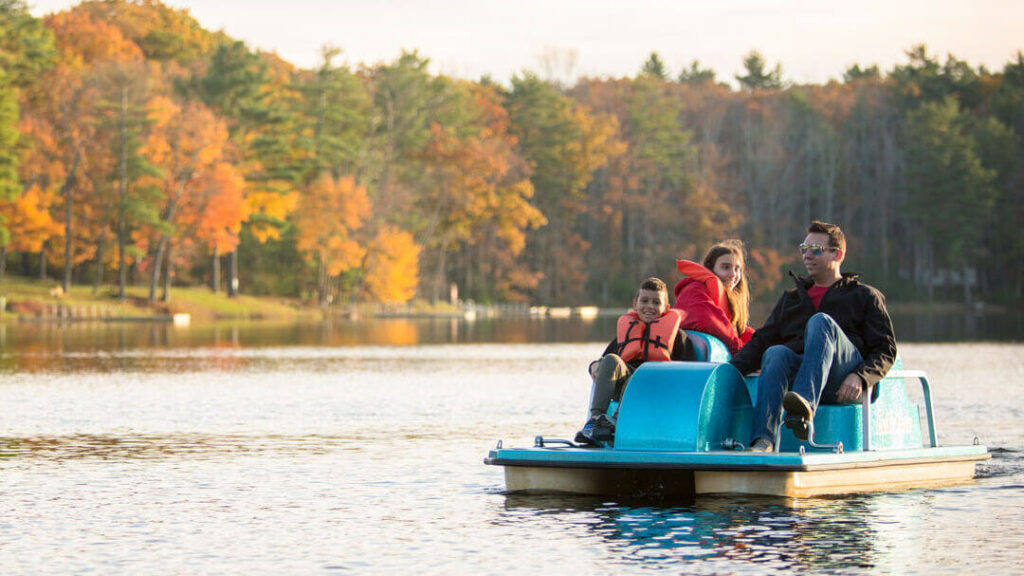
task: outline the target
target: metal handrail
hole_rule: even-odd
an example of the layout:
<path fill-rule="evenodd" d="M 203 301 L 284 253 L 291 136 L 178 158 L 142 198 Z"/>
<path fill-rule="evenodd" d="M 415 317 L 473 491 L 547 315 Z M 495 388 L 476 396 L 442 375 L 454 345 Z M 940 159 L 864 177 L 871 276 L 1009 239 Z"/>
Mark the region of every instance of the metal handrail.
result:
<path fill-rule="evenodd" d="M 863 435 L 862 448 L 863 451 L 871 451 L 871 424 L 870 412 L 871 398 L 872 394 L 870 389 L 869 389 L 862 392 L 862 431 Z"/>
<path fill-rule="evenodd" d="M 553 444 L 564 445 L 570 447 L 579 447 L 578 445 L 569 440 L 554 438 L 548 438 L 538 435 L 535 439 L 534 447 L 543 448 Z"/>
<path fill-rule="evenodd" d="M 922 388 L 928 425 L 930 447 L 937 447 L 937 435 L 930 386 L 925 372 L 918 370 L 891 370 L 885 378 L 917 379 L 920 383 Z M 862 418 L 863 440 L 863 451 L 871 451 L 870 438 L 870 414 L 871 394 L 868 390 L 862 397 Z"/>

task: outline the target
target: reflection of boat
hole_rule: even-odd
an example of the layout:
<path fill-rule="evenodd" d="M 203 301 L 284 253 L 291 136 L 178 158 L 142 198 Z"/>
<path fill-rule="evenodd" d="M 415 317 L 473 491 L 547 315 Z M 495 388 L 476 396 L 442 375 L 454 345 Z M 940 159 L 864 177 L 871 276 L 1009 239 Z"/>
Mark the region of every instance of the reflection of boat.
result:
<path fill-rule="evenodd" d="M 710 336 L 690 333 L 704 362 L 647 363 L 635 371 L 619 407 L 614 447 L 583 448 L 566 441 L 537 437 L 532 448 L 504 448 L 500 441 L 484 462 L 504 467 L 508 492 L 684 496 L 719 493 L 741 493 L 796 497 L 930 487 L 966 482 L 973 478 L 975 463 L 990 458 L 985 446 L 938 446 L 928 380 L 924 372 L 903 370 L 900 362 L 861 404 L 842 406 L 820 405 L 815 415 L 811 442 L 799 442 L 788 429 L 781 428 L 777 453 L 743 452 L 741 442 L 749 438 L 756 377 L 743 378 L 731 365 L 721 363 L 729 357 L 724 345 Z M 909 399 L 905 384 L 909 381 L 922 385 L 928 436 L 922 434 L 920 406 Z"/>

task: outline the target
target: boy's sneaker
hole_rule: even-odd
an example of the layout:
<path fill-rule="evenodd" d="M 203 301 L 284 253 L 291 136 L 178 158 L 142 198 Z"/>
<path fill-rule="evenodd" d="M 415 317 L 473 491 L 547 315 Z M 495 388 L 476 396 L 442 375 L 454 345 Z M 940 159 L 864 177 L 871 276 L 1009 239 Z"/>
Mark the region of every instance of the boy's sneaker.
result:
<path fill-rule="evenodd" d="M 578 431 L 575 437 L 575 442 L 579 444 L 597 447 L 604 447 L 609 446 L 613 442 L 615 430 L 615 424 L 604 414 L 602 414 L 591 418 L 580 431 Z"/>

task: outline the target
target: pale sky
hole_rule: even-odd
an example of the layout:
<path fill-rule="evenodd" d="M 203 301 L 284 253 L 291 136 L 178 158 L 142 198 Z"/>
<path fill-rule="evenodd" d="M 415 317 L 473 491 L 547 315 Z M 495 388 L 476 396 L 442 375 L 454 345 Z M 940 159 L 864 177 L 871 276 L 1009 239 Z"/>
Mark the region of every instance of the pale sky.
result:
<path fill-rule="evenodd" d="M 652 50 L 659 53 L 673 77 L 695 59 L 717 72 L 719 81 L 731 81 L 742 69 L 742 57 L 752 49 L 760 50 L 770 65 L 782 63 L 784 79 L 801 83 L 820 83 L 839 77 L 850 64 L 879 64 L 886 72 L 896 63 L 906 62 L 905 51 L 921 42 L 944 60 L 949 53 L 973 65 L 999 70 L 1024 47 L 1024 0 L 440 0 L 165 0 L 166 5 L 188 9 L 205 29 L 221 30 L 257 49 L 274 52 L 303 69 L 316 66 L 323 44 L 339 46 L 349 65 L 368 64 L 395 60 L 403 49 L 416 49 L 431 60 L 432 72 L 472 79 L 488 74 L 502 83 L 524 68 L 567 81 L 579 76 L 616 77 L 635 75 Z M 43 15 L 78 3 L 68 0 L 27 0 L 34 15 Z M 544 55 L 555 65 L 545 70 Z"/>

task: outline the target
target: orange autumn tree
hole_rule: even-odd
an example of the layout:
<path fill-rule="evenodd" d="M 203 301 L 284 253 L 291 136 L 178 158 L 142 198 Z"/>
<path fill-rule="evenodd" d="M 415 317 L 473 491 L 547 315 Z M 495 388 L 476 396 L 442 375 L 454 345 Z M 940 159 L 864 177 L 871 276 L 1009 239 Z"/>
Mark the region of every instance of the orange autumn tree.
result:
<path fill-rule="evenodd" d="M 491 286 L 490 296 L 505 300 L 521 300 L 538 285 L 539 275 L 530 270 L 522 258 L 528 233 L 547 224 L 548 220 L 534 204 L 534 188 L 529 178 L 529 170 L 525 159 L 516 152 L 517 139 L 510 133 L 510 119 L 496 87 L 475 85 L 472 90 L 475 106 L 480 112 L 484 128 L 482 135 L 488 156 L 499 159 L 491 164 L 497 169 L 490 175 L 496 185 L 483 197 L 487 207 L 485 221 L 476 228 L 474 235 L 463 251 L 472 257 L 466 259 L 475 262 L 475 266 L 465 269 L 463 283 L 470 289 L 477 285 Z"/>
<path fill-rule="evenodd" d="M 204 173 L 212 171 L 211 178 L 222 181 L 214 187 L 220 190 L 232 190 L 237 187 L 230 180 L 230 176 L 222 167 L 219 174 L 213 167 L 224 158 L 229 136 L 225 122 L 200 102 L 192 100 L 180 105 L 166 96 L 158 96 L 151 102 L 149 119 L 151 126 L 143 151 L 152 164 L 162 169 L 157 183 L 163 194 L 160 210 L 160 224 L 156 226 L 151 239 L 150 285 L 149 300 L 154 301 L 169 244 L 180 235 L 190 216 L 182 208 L 196 203 L 188 196 L 202 193 L 201 179 Z M 231 195 L 229 213 L 237 210 Z M 226 226 L 229 230 L 232 225 L 229 221 Z M 169 279 L 169 270 L 165 277 Z M 214 203 L 222 201 L 214 199 Z"/>
<path fill-rule="evenodd" d="M 149 60 L 188 62 L 208 51 L 215 37 L 214 33 L 204 30 L 186 9 L 176 9 L 154 0 L 133 1 L 127 0 L 86 0 L 73 7 L 71 11 L 78 14 L 86 14 L 95 20 L 105 22 L 119 29 L 121 33 L 139 47 Z"/>
<path fill-rule="evenodd" d="M 55 67 L 41 76 L 25 94 L 24 114 L 32 123 L 31 138 L 47 156 L 36 163 L 57 162 L 61 169 L 47 171 L 53 180 L 39 184 L 48 190 L 58 190 L 64 217 L 64 288 L 70 288 L 71 266 L 95 256 L 98 268 L 102 267 L 102 252 L 108 229 L 110 196 L 101 186 L 107 182 L 114 160 L 107 137 L 101 129 L 97 67 L 114 62 L 138 62 L 143 57 L 139 49 L 115 28 L 86 14 L 63 12 L 46 17 L 43 22 L 53 33 L 58 54 Z"/>
<path fill-rule="evenodd" d="M 200 174 L 196 183 L 196 194 L 189 194 L 185 199 L 181 221 L 183 236 L 194 238 L 199 247 L 208 250 L 212 254 L 211 287 L 215 292 L 220 280 L 220 255 L 233 251 L 238 245 L 240 232 L 243 221 L 249 217 L 248 207 L 243 196 L 246 184 L 243 175 L 231 164 L 219 162 Z"/>
<path fill-rule="evenodd" d="M 431 283 L 433 300 L 446 290 L 448 279 L 455 278 L 473 297 L 515 299 L 519 292 L 534 289 L 538 276 L 529 274 L 519 256 L 525 248 L 526 232 L 548 222 L 532 203 L 533 187 L 529 180 L 526 162 L 515 152 L 516 138 L 509 133 L 509 118 L 494 87 L 461 82 L 455 85 L 457 91 L 448 106 L 459 108 L 459 113 L 449 115 L 449 125 L 432 124 L 424 156 L 428 164 L 427 174 L 433 176 L 432 184 L 420 198 L 421 209 L 426 216 L 425 245 L 432 251 L 430 260 L 435 264 L 435 277 Z M 448 253 L 459 254 L 449 265 Z"/>
<path fill-rule="evenodd" d="M 418 283 L 418 262 L 420 248 L 409 233 L 390 225 L 383 225 L 378 230 L 376 235 L 368 245 L 363 265 L 364 279 L 361 296 L 362 300 L 388 303 L 406 303 L 415 295 Z"/>
<path fill-rule="evenodd" d="M 315 263 L 317 270 L 317 285 L 318 301 L 323 305 L 329 304 L 334 296 L 330 288 L 331 278 L 360 265 L 366 250 L 355 240 L 355 234 L 362 226 L 371 213 L 371 204 L 364 186 L 357 184 L 352 176 L 335 178 L 325 171 L 312 181 L 301 196 L 294 218 L 298 234 L 296 247 Z"/>

